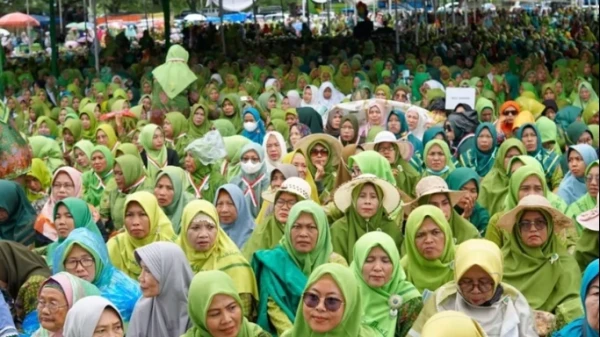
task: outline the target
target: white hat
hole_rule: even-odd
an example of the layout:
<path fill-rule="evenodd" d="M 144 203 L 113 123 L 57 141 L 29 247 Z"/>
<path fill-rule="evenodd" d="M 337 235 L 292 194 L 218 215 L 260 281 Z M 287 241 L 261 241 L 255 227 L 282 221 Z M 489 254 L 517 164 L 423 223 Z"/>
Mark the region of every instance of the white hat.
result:
<path fill-rule="evenodd" d="M 418 202 L 421 198 L 437 194 L 448 194 L 451 205 L 454 206 L 457 204 L 466 193 L 462 191 L 454 191 L 450 190 L 446 181 L 440 177 L 436 176 L 429 176 L 421 179 L 417 184 L 415 189 L 416 194 L 416 198 L 412 202 L 405 205 L 405 207 L 411 207 L 418 206 Z"/>
<path fill-rule="evenodd" d="M 370 183 L 380 188 L 383 193 L 383 206 L 387 213 L 390 214 L 399 206 L 401 201 L 400 194 L 397 188 L 383 179 L 378 178 L 374 175 L 370 174 L 363 174 L 340 186 L 334 194 L 334 202 L 336 206 L 340 211 L 345 212 L 352 204 L 352 193 L 354 189 L 367 183 Z"/>
<path fill-rule="evenodd" d="M 597 204 L 595 208 L 581 214 L 577 218 L 577 220 L 581 226 L 588 229 L 596 232 L 600 231 L 600 218 L 599 220 L 600 212 L 598 203 L 600 200 L 600 194 L 597 199 Z"/>
<path fill-rule="evenodd" d="M 369 143 L 363 144 L 363 148 L 366 150 L 374 150 L 378 144 L 385 143 L 392 143 L 397 144 L 401 156 L 406 162 L 412 158 L 414 151 L 414 146 L 410 142 L 403 140 L 396 139 L 395 135 L 389 131 L 380 131 L 376 136 L 373 142 Z"/>
<path fill-rule="evenodd" d="M 323 133 L 318 133 L 316 134 L 312 134 L 300 139 L 296 145 L 296 148 L 304 154 L 309 161 L 310 159 L 310 154 L 308 151 L 310 146 L 316 143 L 322 142 L 326 144 L 330 148 L 329 158 L 334 166 L 338 165 L 340 161 L 340 157 L 342 153 L 343 147 L 337 138 L 327 134 Z"/>
<path fill-rule="evenodd" d="M 262 194 L 266 201 L 273 203 L 276 201 L 278 196 L 282 193 L 288 193 L 293 194 L 305 200 L 309 200 L 311 197 L 311 188 L 308 182 L 298 177 L 290 177 L 283 182 L 281 186 L 277 189 L 275 193 L 271 193 L 267 195 Z"/>
<path fill-rule="evenodd" d="M 529 210 L 536 211 L 541 210 L 547 212 L 552 219 L 555 233 L 559 233 L 566 228 L 574 226 L 572 220 L 561 212 L 553 207 L 545 197 L 537 195 L 529 195 L 522 199 L 516 207 L 502 216 L 498 221 L 498 227 L 505 230 L 510 233 L 519 220 L 519 216 L 525 211 Z"/>

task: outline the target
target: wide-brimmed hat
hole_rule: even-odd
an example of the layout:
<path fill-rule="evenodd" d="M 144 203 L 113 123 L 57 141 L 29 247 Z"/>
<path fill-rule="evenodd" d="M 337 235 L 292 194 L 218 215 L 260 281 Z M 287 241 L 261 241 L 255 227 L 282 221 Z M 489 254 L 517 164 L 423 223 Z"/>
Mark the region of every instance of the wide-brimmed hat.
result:
<path fill-rule="evenodd" d="M 331 163 L 335 166 L 339 164 L 342 151 L 343 147 L 337 138 L 323 133 L 319 133 L 315 134 L 312 134 L 300 139 L 296 145 L 297 149 L 302 151 L 303 154 L 309 159 L 310 159 L 309 147 L 313 144 L 321 142 L 326 144 L 330 150 L 329 156 Z"/>
<path fill-rule="evenodd" d="M 577 216 L 577 220 L 581 226 L 588 229 L 596 232 L 600 231 L 600 213 L 599 206 L 598 202 L 600 201 L 600 194 L 597 199 L 597 204 L 595 208 L 581 214 Z"/>
<path fill-rule="evenodd" d="M 397 145 L 399 149 L 400 155 L 406 162 L 411 159 L 413 155 L 414 151 L 414 146 L 410 142 L 403 140 L 398 140 L 392 132 L 388 131 L 380 131 L 376 136 L 373 142 L 369 143 L 363 144 L 363 148 L 366 150 L 374 150 L 378 144 L 385 143 L 393 143 Z"/>
<path fill-rule="evenodd" d="M 364 184 L 370 183 L 378 187 L 383 192 L 383 199 L 382 204 L 386 212 L 390 215 L 400 204 L 401 199 L 398 189 L 393 185 L 382 179 L 378 178 L 374 175 L 368 174 L 363 174 L 348 182 L 340 186 L 334 194 L 334 202 L 336 206 L 340 211 L 345 212 L 352 204 L 352 193 L 355 188 Z"/>
<path fill-rule="evenodd" d="M 560 211 L 553 207 L 549 201 L 545 197 L 537 195 L 529 195 L 522 199 L 516 207 L 502 216 L 498 221 L 498 227 L 505 230 L 510 233 L 519 220 L 519 218 L 524 211 L 543 211 L 549 214 L 553 221 L 555 233 L 558 233 L 567 228 L 573 226 L 572 220 Z"/>
<path fill-rule="evenodd" d="M 276 201 L 278 196 L 282 193 L 289 193 L 295 195 L 299 197 L 303 200 L 309 200 L 311 197 L 311 188 L 308 182 L 298 177 L 291 177 L 286 179 L 278 189 L 271 193 L 265 194 L 262 195 L 265 200 L 272 203 Z"/>
<path fill-rule="evenodd" d="M 427 176 L 429 177 L 422 178 L 417 184 L 415 189 L 416 197 L 412 202 L 405 204 L 405 207 L 411 209 L 414 207 L 418 206 L 418 203 L 421 198 L 437 194 L 447 194 L 449 198 L 450 202 L 453 207 L 457 204 L 466 193 L 467 192 L 461 191 L 456 191 L 450 190 L 446 181 L 440 177 L 436 176 Z"/>

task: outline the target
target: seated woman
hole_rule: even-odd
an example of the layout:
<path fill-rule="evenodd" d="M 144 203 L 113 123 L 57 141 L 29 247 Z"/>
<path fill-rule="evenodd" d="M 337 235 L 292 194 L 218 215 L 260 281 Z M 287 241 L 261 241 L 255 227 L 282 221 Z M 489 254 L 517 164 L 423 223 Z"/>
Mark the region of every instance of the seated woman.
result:
<path fill-rule="evenodd" d="M 581 284 L 580 294 L 580 298 L 585 312 L 584 316 L 577 319 L 553 335 L 553 337 L 595 337 L 599 336 L 598 297 L 600 291 L 599 280 L 599 261 L 597 258 L 586 267 Z"/>
<path fill-rule="evenodd" d="M 570 146 L 566 153 L 568 160 L 569 171 L 565 176 L 560 185 L 557 193 L 567 204 L 569 206 L 585 195 L 587 191 L 584 179 L 586 168 L 594 161 L 598 160 L 598 156 L 596 151 L 592 146 L 585 144 L 580 144 L 578 145 Z"/>
<path fill-rule="evenodd" d="M 406 208 L 416 207 L 424 205 L 432 205 L 442 210 L 446 220 L 450 225 L 455 244 L 459 244 L 467 240 L 480 237 L 479 232 L 476 227 L 465 218 L 460 215 L 454 208 L 459 202 L 469 192 L 461 191 L 453 191 L 448 188 L 448 184 L 442 179 L 436 176 L 429 176 L 420 180 L 416 187 L 416 199 L 411 203 L 405 205 Z"/>
<path fill-rule="evenodd" d="M 105 146 L 99 145 L 92 150 L 92 170 L 85 172 L 82 177 L 83 183 L 83 199 L 88 203 L 95 207 L 99 207 L 101 203 L 101 200 L 105 191 L 110 191 L 117 188 L 113 173 L 114 161 L 114 157 L 110 150 Z"/>
<path fill-rule="evenodd" d="M 212 124 L 208 117 L 209 110 L 208 106 L 204 102 L 200 102 L 190 107 L 190 115 L 188 119 L 188 130 L 187 134 L 190 139 L 197 139 L 203 137 L 206 133 L 210 131 Z M 182 158 L 185 154 L 181 156 Z"/>
<path fill-rule="evenodd" d="M 235 280 L 231 276 L 220 270 L 198 272 L 190 284 L 188 312 L 193 326 L 182 336 L 186 337 L 203 336 L 234 336 L 257 337 L 270 337 L 271 335 L 255 324 L 250 322 L 244 315 L 245 310 L 243 301 L 238 294 L 238 289 L 235 284 Z"/>
<path fill-rule="evenodd" d="M 134 279 L 138 278 L 142 271 L 139 265 L 136 263 L 134 251 L 139 248 L 155 242 L 164 241 L 173 242 L 176 238 L 173 228 L 169 220 L 161 209 L 155 196 L 149 192 L 141 191 L 132 194 L 127 197 L 125 201 L 124 210 L 125 217 L 124 222 L 125 231 L 118 234 L 110 239 L 107 243 L 107 248 L 109 255 L 111 261 L 115 267 L 124 272 L 130 277 Z"/>
<path fill-rule="evenodd" d="M 37 295 L 41 286 L 52 273 L 47 266 L 45 260 L 38 254 L 30 250 L 26 247 L 16 242 L 4 240 L 0 240 L 0 288 L 1 292 L 0 297 L 4 295 L 8 295 L 8 301 L 14 303 L 15 312 L 11 312 L 12 317 L 18 328 L 25 323 L 37 320 L 36 308 L 37 300 Z"/>
<path fill-rule="evenodd" d="M 364 174 L 343 185 L 337 190 L 334 196 L 335 205 L 344 215 L 331 226 L 332 243 L 334 251 L 349 261 L 353 260 L 354 246 L 357 240 L 365 234 L 371 231 L 381 231 L 393 237 L 399 251 L 402 243 L 402 234 L 397 222 L 391 219 L 390 215 L 400 204 L 400 194 L 395 186 L 386 181 L 369 174 Z"/>
<path fill-rule="evenodd" d="M 143 247 L 137 248 L 134 253 L 135 260 L 141 270 L 139 279 L 143 297 L 136 303 L 127 332 L 127 337 L 172 336 L 182 336 L 190 325 L 187 309 L 188 305 L 188 291 L 193 275 L 192 271 L 184 253 L 179 246 L 171 242 L 154 242 Z"/>
<path fill-rule="evenodd" d="M 576 261 L 567 251 L 566 247 L 560 242 L 557 233 L 561 233 L 563 229 L 572 226 L 572 221 L 562 213 L 551 206 L 547 199 L 538 195 L 531 195 L 522 199 L 515 208 L 501 217 L 497 225 L 511 236 L 503 247 L 504 273 L 504 281 L 513 286 L 525 296 L 532 309 L 552 313 L 564 317 L 565 322 L 569 322 L 581 315 L 581 308 L 577 303 L 580 284 L 580 271 Z"/>
<path fill-rule="evenodd" d="M 75 144 L 73 148 L 73 157 L 74 163 L 73 167 L 79 171 L 83 173 L 92 169 L 91 164 L 91 159 L 92 151 L 94 146 L 93 143 L 87 140 L 81 140 Z"/>
<path fill-rule="evenodd" d="M 287 147 L 286 142 L 282 134 L 276 131 L 274 132 L 267 132 L 264 138 L 262 145 L 264 150 L 267 155 L 266 161 L 267 167 L 267 171 L 270 175 L 276 167 L 281 164 L 283 158 L 287 153 Z"/>
<path fill-rule="evenodd" d="M 174 150 L 176 152 L 179 159 L 185 157 L 185 149 L 192 139 L 188 135 L 188 129 L 189 123 L 184 114 L 176 111 L 167 113 L 163 122 L 163 128 L 166 144 L 167 142 L 167 148 Z"/>
<path fill-rule="evenodd" d="M 462 313 L 455 311 L 443 311 L 432 316 L 426 323 L 420 336 L 423 337 L 487 337 L 487 336 L 482 327 L 474 320 Z"/>
<path fill-rule="evenodd" d="M 295 312 L 301 300 L 303 287 L 312 271 L 317 267 L 328 262 L 336 262 L 347 266 L 346 261 L 340 256 L 334 253 L 327 219 L 323 209 L 313 201 L 307 200 L 296 203 L 292 208 L 289 215 L 284 234 L 278 246 L 271 250 L 256 251 L 252 259 L 252 264 L 259 287 L 260 299 L 258 309 L 258 324 L 269 333 L 280 335 L 291 327 L 296 318 Z"/>
<path fill-rule="evenodd" d="M 365 308 L 362 304 L 359 284 L 351 269 L 337 264 L 328 263 L 317 267 L 311 274 L 304 287 L 299 289 L 302 294 L 302 302 L 298 307 L 296 313 L 296 319 L 292 327 L 280 336 L 285 337 L 328 336 L 378 337 L 375 331 L 362 323 L 362 318 Z"/>
<path fill-rule="evenodd" d="M 211 201 L 215 198 L 217 189 L 227 181 L 219 171 L 216 161 L 206 149 L 210 146 L 206 137 L 192 141 L 186 148 L 186 156 L 183 163 L 183 167 L 186 171 L 186 178 L 189 183 L 186 191 L 196 196 L 196 198 Z M 211 130 L 207 135 L 214 136 Z"/>
<path fill-rule="evenodd" d="M 289 164 L 284 164 L 280 163 L 270 172 L 269 189 L 263 193 L 263 201 L 260 212 L 256 219 L 256 223 L 260 224 L 264 223 L 265 219 L 273 214 L 274 207 L 273 203 L 265 199 L 273 199 L 273 196 L 281 186 L 286 179 L 293 177 L 298 177 L 298 171 L 293 165 Z"/>
<path fill-rule="evenodd" d="M 578 223 L 583 227 L 582 233 L 576 245 L 575 253 L 575 257 L 581 269 L 583 271 L 590 262 L 600 257 L 599 246 L 599 241 L 600 237 L 598 233 L 600 229 L 600 211 L 598 207 L 598 200 L 595 208 L 587 212 L 580 214 L 577 218 Z"/>
<path fill-rule="evenodd" d="M 457 168 L 446 179 L 450 190 L 466 192 L 454 207 L 454 210 L 462 217 L 467 220 L 475 226 L 482 236 L 485 232 L 490 219 L 490 215 L 487 210 L 482 207 L 477 200 L 480 192 L 480 177 L 472 168 Z"/>
<path fill-rule="evenodd" d="M 436 313 L 455 310 L 469 316 L 480 324 L 487 335 L 505 337 L 511 336 L 528 337 L 539 337 L 534 328 L 534 322 L 528 302 L 520 292 L 510 285 L 502 282 L 503 268 L 501 251 L 497 246 L 487 240 L 473 239 L 465 242 L 457 248 L 454 275 L 454 280 L 442 286 L 426 301 L 425 306 L 408 335 L 418 335 L 422 333 L 423 326 Z"/>
<path fill-rule="evenodd" d="M 262 146 L 266 131 L 265 129 L 265 125 L 258 111 L 254 108 L 246 108 L 243 113 L 243 125 L 244 129 L 241 135 L 249 139 L 249 140 Z"/>
<path fill-rule="evenodd" d="M 269 177 L 266 171 L 265 155 L 261 146 L 257 143 L 251 142 L 244 146 L 240 155 L 241 174 L 232 180 L 231 184 L 238 186 L 243 192 L 244 199 L 247 203 L 253 218 L 257 218 L 262 202 L 262 193 L 268 189 L 269 185 Z"/>
<path fill-rule="evenodd" d="M 587 166 L 585 173 L 586 193 L 576 201 L 569 206 L 565 214 L 575 220 L 576 228 L 579 235 L 581 235 L 583 228 L 576 220 L 577 216 L 594 208 L 597 206 L 597 200 L 600 184 L 600 162 L 597 160 Z"/>
<path fill-rule="evenodd" d="M 139 136 L 139 141 L 144 149 L 141 154 L 142 159 L 146 168 L 148 177 L 155 180 L 158 171 L 168 165 L 175 166 L 179 166 L 179 159 L 176 151 L 165 146 L 165 138 L 163 130 L 158 126 L 154 124 L 149 124 L 143 127 Z"/>
<path fill-rule="evenodd" d="M 311 187 L 311 200 L 320 203 L 318 191 L 316 184 L 311 173 L 308 169 L 306 157 L 303 152 L 299 150 L 296 150 L 289 153 L 284 157 L 282 162 L 285 164 L 289 164 L 293 165 L 296 169 L 299 177 L 304 180 L 308 182 Z"/>
<path fill-rule="evenodd" d="M 52 175 L 43 160 L 36 158 L 32 158 L 31 165 L 25 177 L 26 186 L 24 186 L 28 201 L 31 203 L 36 212 L 40 212 L 50 197 L 49 193 L 52 182 Z"/>
<path fill-rule="evenodd" d="M 54 252 L 53 273 L 65 271 L 94 284 L 99 289 L 102 296 L 109 300 L 115 305 L 125 322 L 129 322 L 135 304 L 141 295 L 139 284 L 111 264 L 106 246 L 101 237 L 85 228 L 80 228 L 73 231 Z"/>
<path fill-rule="evenodd" d="M 102 145 L 107 147 L 113 155 L 120 144 L 116 133 L 113 127 L 109 124 L 101 124 L 96 128 L 95 135 L 95 140 L 97 145 Z"/>
<path fill-rule="evenodd" d="M 452 280 L 453 276 L 453 265 L 455 253 L 455 246 L 451 229 L 442 211 L 435 206 L 425 205 L 417 208 L 411 212 L 406 224 L 406 236 L 405 245 L 406 254 L 401 260 L 401 264 L 407 274 L 407 280 L 423 293 L 424 298 L 444 284 Z"/>
<path fill-rule="evenodd" d="M 214 204 L 217 210 L 220 222 L 223 230 L 229 236 L 239 249 L 242 249 L 255 228 L 255 224 L 247 202 L 241 189 L 237 186 L 233 184 L 225 184 L 218 189 Z"/>
<path fill-rule="evenodd" d="M 527 151 L 527 154 L 539 161 L 543 168 L 544 174 L 550 190 L 553 191 L 557 190 L 564 176 L 560 164 L 560 156 L 553 151 L 544 150 L 541 133 L 536 124 L 524 124 L 517 132 L 516 137 L 522 141 Z"/>
<path fill-rule="evenodd" d="M 218 270 L 224 271 L 231 276 L 235 284 L 243 304 L 244 314 L 251 321 L 255 316 L 255 309 L 258 298 L 258 292 L 253 270 L 236 245 L 222 229 L 219 224 L 219 218 L 216 207 L 204 200 L 194 200 L 184 207 L 181 225 L 182 231 L 177 243 L 181 246 L 191 266 L 193 273 L 197 273 L 201 271 Z"/>
<path fill-rule="evenodd" d="M 162 210 L 169 219 L 173 226 L 175 233 L 179 234 L 181 227 L 181 219 L 184 207 L 191 201 L 195 199 L 194 195 L 188 192 L 189 183 L 186 177 L 186 173 L 182 168 L 174 166 L 168 166 L 159 171 L 154 188 L 154 193 Z"/>
<path fill-rule="evenodd" d="M 63 332 L 64 337 L 81 337 L 97 336 L 124 337 L 124 322 L 115 305 L 105 298 L 98 296 L 89 296 L 77 302 L 69 311 L 66 317 Z"/>
<path fill-rule="evenodd" d="M 460 155 L 460 164 L 464 167 L 473 169 L 479 176 L 484 177 L 489 173 L 493 166 L 497 155 L 499 146 L 498 143 L 496 129 L 492 123 L 482 123 L 477 128 L 475 132 L 475 137 L 476 141 L 475 145 L 464 153 Z"/>
<path fill-rule="evenodd" d="M 320 133 L 308 136 L 301 139 L 295 147 L 308 156 L 306 165 L 308 169 L 315 181 L 320 200 L 325 202 L 329 197 L 329 192 L 331 192 L 334 186 L 337 167 L 340 161 L 339 156 L 342 152 L 342 147 L 340 142 L 332 136 Z"/>
<path fill-rule="evenodd" d="M 385 337 L 402 337 L 406 336 L 410 328 L 414 323 L 423 307 L 423 303 L 420 292 L 407 280 L 403 269 L 400 265 L 400 255 L 394 241 L 389 235 L 379 232 L 372 232 L 366 234 L 357 241 L 354 250 L 354 259 L 351 266 L 358 281 L 362 298 L 361 306 L 366 310 L 361 322 L 369 326 L 378 332 L 378 336 Z"/>
<path fill-rule="evenodd" d="M 5 240 L 12 241 L 28 246 L 34 244 L 36 236 L 32 228 L 36 220 L 37 214 L 27 199 L 25 192 L 22 186 L 12 181 L 0 179 L 0 189 L 2 192 L 2 198 L 0 198 L 0 240 Z"/>
<path fill-rule="evenodd" d="M 493 215 L 503 210 L 504 206 L 504 202 L 509 190 L 509 176 L 508 167 L 510 160 L 514 157 L 526 154 L 526 149 L 520 140 L 516 139 L 508 139 L 501 144 L 495 159 L 493 168 L 490 171 L 483 179 L 481 183 L 481 188 L 480 195 L 478 200 L 485 209 L 488 210 L 489 214 Z"/>
<path fill-rule="evenodd" d="M 38 317 L 41 327 L 31 337 L 35 337 L 62 336 L 66 315 L 76 302 L 87 296 L 100 295 L 99 290 L 92 284 L 82 279 L 65 272 L 61 272 L 47 279 L 42 286 L 38 294 L 37 306 Z"/>
<path fill-rule="evenodd" d="M 425 144 L 423 155 L 423 176 L 437 176 L 445 179 L 456 167 L 448 144 L 444 141 L 438 139 L 434 139 Z"/>

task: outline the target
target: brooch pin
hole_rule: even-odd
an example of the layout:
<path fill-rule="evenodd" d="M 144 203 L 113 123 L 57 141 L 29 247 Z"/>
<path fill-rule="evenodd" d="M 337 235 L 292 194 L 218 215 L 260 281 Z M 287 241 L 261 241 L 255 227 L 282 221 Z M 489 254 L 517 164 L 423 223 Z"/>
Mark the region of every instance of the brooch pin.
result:
<path fill-rule="evenodd" d="M 559 255 L 556 253 L 554 253 L 550 258 L 550 263 L 553 264 L 557 261 L 559 260 Z"/>
<path fill-rule="evenodd" d="M 398 311 L 401 306 L 403 302 L 403 300 L 401 296 L 398 295 L 394 295 L 389 298 L 388 304 L 390 308 L 390 317 L 397 317 L 398 315 Z"/>

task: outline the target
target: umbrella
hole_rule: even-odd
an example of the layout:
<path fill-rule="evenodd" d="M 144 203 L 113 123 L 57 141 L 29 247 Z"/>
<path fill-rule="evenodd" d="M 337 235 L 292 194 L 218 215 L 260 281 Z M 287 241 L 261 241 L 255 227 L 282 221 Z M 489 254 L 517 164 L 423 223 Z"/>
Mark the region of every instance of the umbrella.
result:
<path fill-rule="evenodd" d="M 19 12 L 8 14 L 0 18 L 0 27 L 22 28 L 26 28 L 28 26 L 38 26 L 41 24 L 37 20 L 30 16 Z"/>
<path fill-rule="evenodd" d="M 8 36 L 12 34 L 8 31 L 4 29 L 1 29 L 0 27 L 0 36 Z"/>
<path fill-rule="evenodd" d="M 206 21 L 206 17 L 204 15 L 198 14 L 190 14 L 184 17 L 184 21 Z"/>

